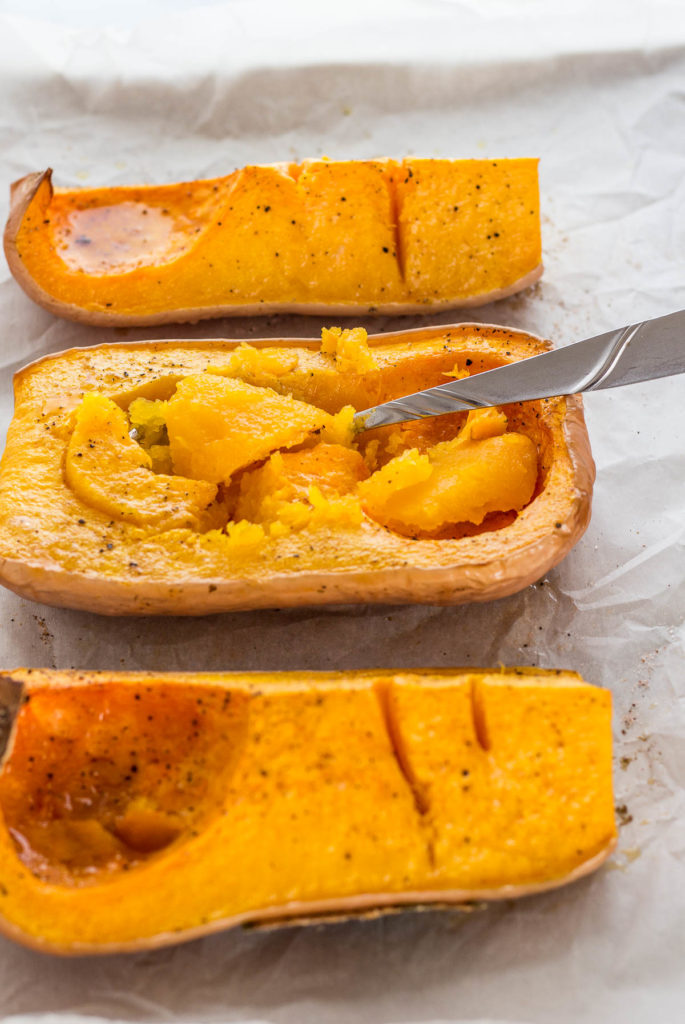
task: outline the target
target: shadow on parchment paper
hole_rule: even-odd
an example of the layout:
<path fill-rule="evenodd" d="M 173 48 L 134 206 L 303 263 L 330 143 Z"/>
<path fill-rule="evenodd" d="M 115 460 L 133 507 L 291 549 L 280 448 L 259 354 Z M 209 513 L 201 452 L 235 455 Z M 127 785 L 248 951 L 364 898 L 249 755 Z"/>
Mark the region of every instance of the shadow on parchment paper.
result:
<path fill-rule="evenodd" d="M 1 607 L 13 666 L 112 670 L 197 671 L 323 670 L 392 667 L 539 665 L 543 667 L 571 667 L 583 671 L 567 627 L 574 613 L 574 603 L 555 583 L 553 574 L 518 594 L 495 602 L 448 607 L 428 606 L 349 605 L 251 611 L 200 617 L 109 618 L 88 613 L 38 605 L 9 594 L 0 594 Z"/>
<path fill-rule="evenodd" d="M 51 992 L 50 1011 L 133 1021 L 244 1021 L 265 1020 L 294 1024 L 349 1024 L 381 1024 L 392 1021 L 484 1019 L 499 1003 L 502 985 L 507 986 L 519 1014 L 529 1003 L 530 995 L 517 977 L 516 962 L 533 960 L 542 979 L 550 961 L 573 948 L 576 922 L 601 914 L 607 897 L 595 878 L 576 882 L 569 892 L 559 891 L 470 911 L 410 912 L 369 921 L 279 929 L 274 931 L 236 930 L 171 948 L 137 954 L 61 960 L 23 949 L 0 939 L 0 950 L 7 978 L 17 979 L 1 997 L 5 1014 L 26 1014 L 46 1009 L 35 1003 L 26 979 L 40 970 L 42 988 Z M 535 994 L 535 1011 L 552 1012 L 557 994 L 539 987 Z M 555 943 L 542 939 L 542 922 L 549 916 L 560 922 Z M 492 976 L 492 985 L 483 986 L 483 977 Z"/>

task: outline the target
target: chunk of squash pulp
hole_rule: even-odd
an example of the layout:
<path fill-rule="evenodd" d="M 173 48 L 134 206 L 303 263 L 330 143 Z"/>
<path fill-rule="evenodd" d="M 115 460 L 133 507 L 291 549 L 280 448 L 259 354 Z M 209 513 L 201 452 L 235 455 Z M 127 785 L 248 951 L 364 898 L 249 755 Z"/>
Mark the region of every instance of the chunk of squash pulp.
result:
<path fill-rule="evenodd" d="M 166 422 L 173 465 L 176 472 L 194 479 L 227 483 L 236 471 L 264 458 L 277 448 L 297 445 L 311 433 L 322 428 L 332 418 L 322 410 L 265 388 L 259 388 L 235 379 L 208 374 L 201 374 L 182 379 L 167 407 Z"/>
<path fill-rule="evenodd" d="M 480 304 L 513 293 L 535 282 L 542 272 L 536 159 L 440 161 L 434 159 L 349 161 L 308 160 L 298 165 L 249 166 L 217 179 L 163 186 L 53 190 L 50 173 L 29 175 L 13 185 L 11 210 L 5 233 L 5 248 L 11 271 L 32 298 L 59 315 L 97 324 L 175 322 L 224 315 L 298 311 L 319 314 L 402 313 Z"/>
<path fill-rule="evenodd" d="M 85 396 L 76 413 L 75 426 L 66 451 L 65 478 L 71 488 L 87 505 L 113 516 L 140 525 L 154 525 L 169 529 L 176 527 L 207 529 L 222 525 L 227 516 L 215 502 L 217 485 L 201 480 L 185 479 L 179 476 L 154 474 L 150 456 L 130 438 L 126 414 L 111 400 L 100 394 L 93 393 Z"/>
<path fill-rule="evenodd" d="M 270 523 L 283 518 L 284 508 L 294 502 L 310 502 L 312 486 L 317 488 L 325 498 L 352 494 L 357 488 L 358 484 L 368 476 L 367 466 L 358 451 L 338 445 L 322 443 L 297 452 L 274 453 L 262 467 L 244 473 L 241 480 L 239 496 L 234 517 L 260 523 Z"/>
<path fill-rule="evenodd" d="M 82 953 L 168 944 L 244 921 L 288 918 L 406 904 L 507 898 L 563 884 L 595 868 L 614 846 L 609 692 L 589 686 L 573 673 L 522 669 L 493 672 L 458 670 L 404 672 L 234 674 L 187 676 L 18 671 L 11 678 L 26 689 L 0 775 L 0 925 L 10 936 L 47 951 Z"/>
<path fill-rule="evenodd" d="M 537 449 L 529 437 L 519 433 L 504 433 L 507 423 L 506 416 L 499 420 L 500 433 L 475 440 L 472 435 L 474 427 L 478 432 L 478 419 L 492 420 L 488 413 L 470 413 L 471 421 L 455 439 L 436 444 L 421 455 L 417 449 L 409 450 L 394 458 L 358 488 L 363 506 L 369 516 L 391 528 L 432 532 L 447 524 L 466 522 L 480 525 L 490 512 L 520 510 L 532 497 L 538 474 Z"/>

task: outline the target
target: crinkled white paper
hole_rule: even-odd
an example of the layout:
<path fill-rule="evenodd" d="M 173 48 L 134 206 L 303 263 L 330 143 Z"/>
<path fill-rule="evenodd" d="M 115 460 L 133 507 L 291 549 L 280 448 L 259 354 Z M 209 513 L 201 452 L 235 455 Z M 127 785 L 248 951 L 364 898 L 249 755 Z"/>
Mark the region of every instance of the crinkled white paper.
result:
<path fill-rule="evenodd" d="M 364 607 L 255 612 L 194 619 L 112 620 L 34 605 L 4 591 L 0 596 L 0 664 L 111 669 L 279 669 L 387 666 L 533 664 L 574 668 L 614 693 L 619 849 L 606 870 L 568 889 L 470 914 L 427 913 L 317 928 L 228 933 L 157 953 L 67 961 L 37 955 L 0 939 L 0 1013 L 15 1024 L 88 1024 L 96 1018 L 126 1021 L 364 1024 L 475 1022 L 495 1024 L 648 1024 L 685 1020 L 685 651 L 685 377 L 589 396 L 585 406 L 599 473 L 590 530 L 564 563 L 537 585 L 497 603 L 468 607 Z M 546 276 L 533 291 L 476 312 L 475 319 L 527 328 L 564 344 L 619 325 L 685 307 L 685 21 L 681 2 L 618 0 L 557 5 L 535 0 L 348 2 L 337 5 L 240 1 L 204 6 L 121 3 L 112 14 L 110 28 L 99 28 L 96 3 L 66 24 L 49 25 L 49 5 L 24 1 L 0 4 L 0 197 L 11 179 L 52 164 L 59 185 L 161 182 L 222 174 L 242 164 L 313 156 L 540 156 Z M 0 416 L 10 420 L 12 370 L 43 353 L 115 338 L 316 335 L 322 321 L 289 317 L 110 331 L 61 322 L 31 304 L 3 267 L 0 271 Z M 373 320 L 377 330 L 429 322 Z"/>

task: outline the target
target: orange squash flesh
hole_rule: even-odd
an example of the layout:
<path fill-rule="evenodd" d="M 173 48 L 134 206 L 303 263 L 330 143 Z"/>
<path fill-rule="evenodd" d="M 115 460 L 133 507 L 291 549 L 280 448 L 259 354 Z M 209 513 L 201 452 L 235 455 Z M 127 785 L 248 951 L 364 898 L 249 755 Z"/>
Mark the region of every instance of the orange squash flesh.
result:
<path fill-rule="evenodd" d="M 23 696 L 0 770 L 0 928 L 19 941 L 53 953 L 96 953 L 170 944 L 246 921 L 306 918 L 333 911 L 347 915 L 390 906 L 508 898 L 562 885 L 596 868 L 615 843 L 611 774 L 610 693 L 587 685 L 575 673 L 518 669 L 495 672 L 464 670 L 390 672 L 181 675 L 84 673 L 25 670 L 1 674 L 0 694 L 21 688 Z"/>
<path fill-rule="evenodd" d="M 313 406 L 239 380 L 211 374 L 198 374 L 182 379 L 167 406 L 166 421 L 169 434 L 171 459 L 175 470 L 181 476 L 218 483 L 227 482 L 236 471 L 262 459 L 280 447 L 290 447 L 303 441 L 309 433 L 320 430 L 330 419 L 327 413 Z"/>
<path fill-rule="evenodd" d="M 368 470 L 362 456 L 358 451 L 338 445 L 322 444 L 295 452 L 276 453 L 260 467 L 246 472 L 241 478 L 239 496 L 235 511 L 234 518 L 239 521 L 243 519 L 254 522 L 266 522 L 277 519 L 279 507 L 285 502 L 308 501 L 311 486 L 315 486 L 325 495 L 333 497 L 353 493 L 360 482 L 368 477 Z"/>
<path fill-rule="evenodd" d="M 65 482 L 85 504 L 106 514 L 138 524 L 169 528 L 178 527 L 206 529 L 222 525 L 221 513 L 215 502 L 217 487 L 210 482 L 182 479 L 176 476 L 150 473 L 151 460 L 142 448 L 131 439 L 126 415 L 112 400 L 98 394 L 87 394 L 76 412 L 75 425 L 67 446 L 65 462 Z"/>
<path fill-rule="evenodd" d="M 522 332 L 480 325 L 462 325 L 379 336 L 361 353 L 358 372 L 348 348 L 341 371 L 336 356 L 308 340 L 249 346 L 228 342 L 146 342 L 75 350 L 40 360 L 16 377 L 16 408 L 0 470 L 0 581 L 23 595 L 45 602 L 114 614 L 201 614 L 232 609 L 346 601 L 423 601 L 451 603 L 504 596 L 539 578 L 566 553 L 587 526 L 594 470 L 579 399 L 556 399 L 513 406 L 466 421 L 465 414 L 452 414 L 419 424 L 368 432 L 351 443 L 349 404 L 358 409 L 444 381 L 446 373 L 476 372 L 542 351 L 546 345 Z M 129 491 L 107 458 L 91 472 L 90 491 L 77 480 L 79 456 L 99 453 L 102 439 L 91 449 L 73 441 L 88 402 L 121 411 L 152 401 L 151 453 L 164 449 L 158 442 L 170 409 L 199 379 L 217 394 L 225 384 L 228 396 L 253 389 L 277 410 L 264 418 L 251 458 L 260 460 L 226 478 L 223 470 L 201 481 L 135 466 Z M 397 501 L 388 516 L 363 493 L 374 488 L 397 456 L 415 449 L 428 462 L 459 439 L 469 457 L 456 492 L 450 474 L 437 466 L 405 524 Z M 226 430 L 221 416 L 200 416 L 191 404 L 181 417 L 181 434 L 213 444 Z M 502 473 L 485 455 L 493 444 L 520 449 Z M 142 473 L 150 482 L 138 509 L 130 497 L 143 492 Z M 175 501 L 166 501 L 169 480 L 176 486 Z M 233 449 L 242 460 L 247 433 Z M 469 480 L 466 507 L 456 501 Z M 137 444 L 136 458 L 149 458 L 144 444 Z M 126 437 L 119 442 L 128 452 L 136 442 Z M 292 422 L 282 409 L 297 410 Z M 170 441 L 178 424 L 168 423 Z M 302 440 L 305 425 L 315 429 Z M 107 489 L 109 474 L 118 484 Z"/>
<path fill-rule="evenodd" d="M 536 445 L 522 433 L 515 432 L 463 444 L 459 436 L 430 448 L 423 456 L 414 448 L 392 460 L 360 488 L 365 510 L 377 521 L 391 528 L 418 530 L 429 533 L 453 522 L 469 522 L 480 525 L 489 513 L 525 507 L 533 494 L 538 472 Z"/>
<path fill-rule="evenodd" d="M 13 185 L 11 210 L 5 233 L 5 250 L 12 274 L 32 298 L 56 314 L 87 323 L 106 325 L 180 322 L 218 316 L 292 312 L 339 314 L 402 313 L 478 305 L 509 295 L 535 282 L 542 272 L 536 159 L 442 161 L 408 157 L 404 160 L 339 161 L 311 160 L 298 164 L 246 167 L 222 178 L 170 185 L 69 190 L 53 190 L 50 171 L 29 175 Z"/>

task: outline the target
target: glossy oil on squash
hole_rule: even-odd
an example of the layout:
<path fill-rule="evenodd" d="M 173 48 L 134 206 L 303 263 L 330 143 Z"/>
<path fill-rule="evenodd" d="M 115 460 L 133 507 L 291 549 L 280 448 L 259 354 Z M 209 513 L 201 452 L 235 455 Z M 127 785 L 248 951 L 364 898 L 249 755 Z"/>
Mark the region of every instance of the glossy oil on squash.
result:
<path fill-rule="evenodd" d="M 5 234 L 5 249 L 12 274 L 32 298 L 56 314 L 94 324 L 142 324 L 186 321 L 233 314 L 261 314 L 274 311 L 349 314 L 420 311 L 482 304 L 513 293 L 533 283 L 542 271 L 536 160 L 439 160 L 408 158 L 404 160 L 338 161 L 310 160 L 303 163 L 246 167 L 222 178 L 173 185 L 69 190 L 53 190 L 50 172 L 29 175 L 13 186 L 11 211 Z"/>
<path fill-rule="evenodd" d="M 406 904 L 509 898 L 561 885 L 593 870 L 614 846 L 609 692 L 587 685 L 573 673 L 528 669 L 491 672 L 459 670 L 396 672 L 177 675 L 83 673 L 22 670 L 2 675 L 0 693 L 21 701 L 0 770 L 0 927 L 12 937 L 44 950 L 65 953 L 103 952 L 173 943 L 245 921 L 306 918 L 333 911 L 347 914 Z"/>
<path fill-rule="evenodd" d="M 16 378 L 16 409 L 0 471 L 0 581 L 24 595 L 45 602 L 116 614 L 200 614 L 231 609 L 345 601 L 459 602 L 504 596 L 532 582 L 562 558 L 586 527 L 594 469 L 578 399 L 554 399 L 465 414 L 458 413 L 353 435 L 353 410 L 542 351 L 544 344 L 521 332 L 479 325 L 462 325 L 367 338 L 364 330 L 326 331 L 321 345 L 313 341 L 243 344 L 219 341 L 122 343 L 50 356 L 23 370 Z"/>

